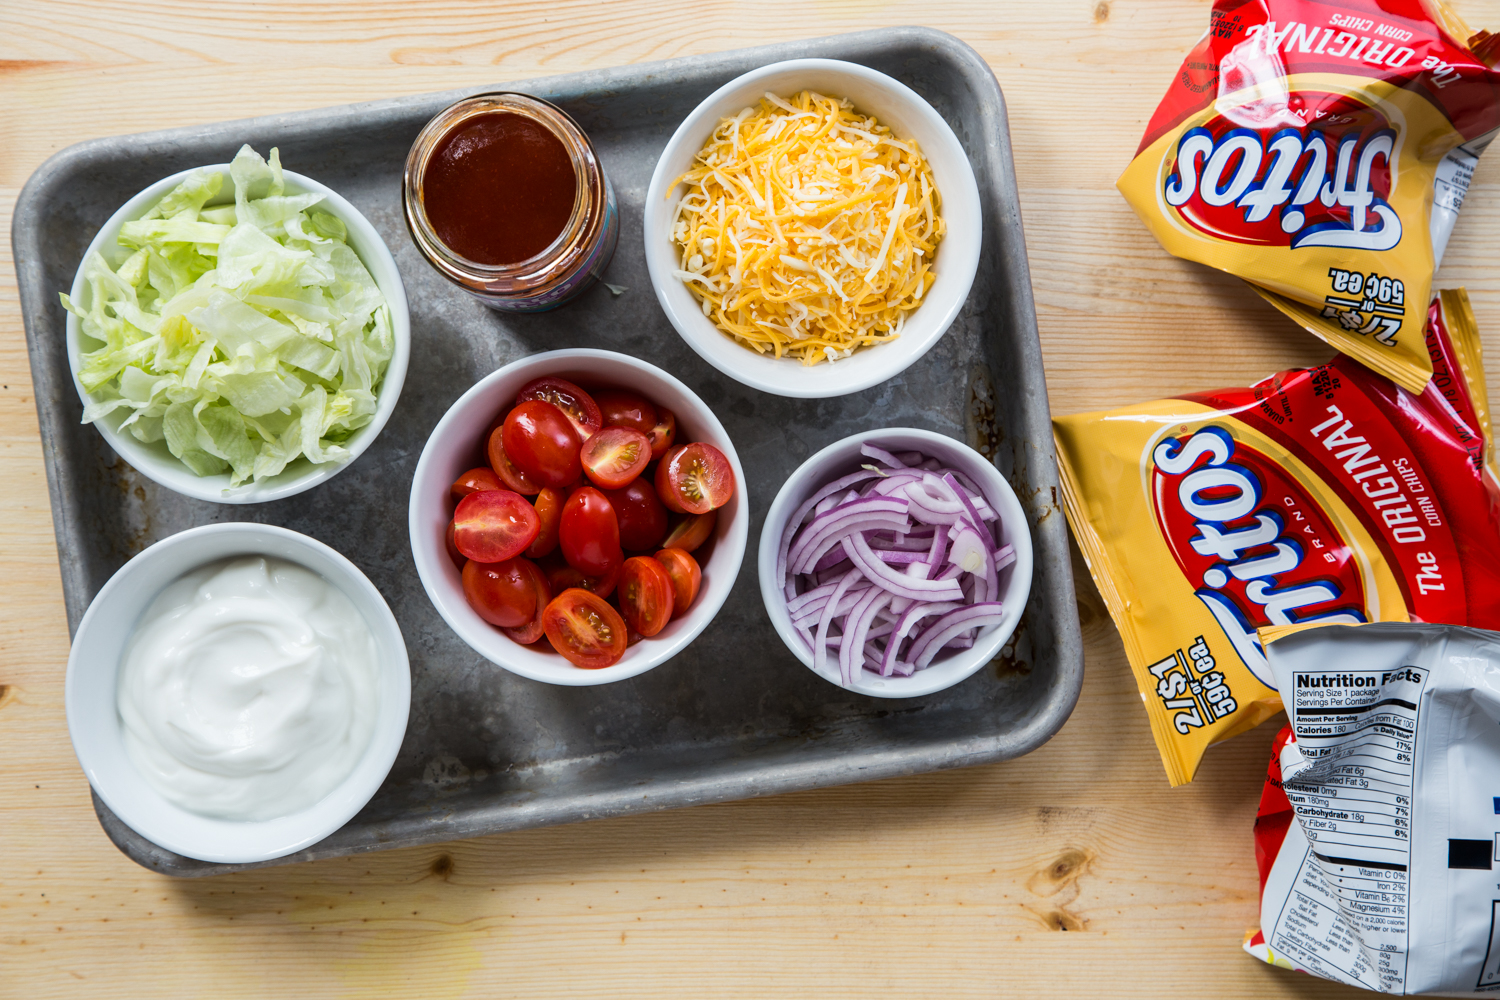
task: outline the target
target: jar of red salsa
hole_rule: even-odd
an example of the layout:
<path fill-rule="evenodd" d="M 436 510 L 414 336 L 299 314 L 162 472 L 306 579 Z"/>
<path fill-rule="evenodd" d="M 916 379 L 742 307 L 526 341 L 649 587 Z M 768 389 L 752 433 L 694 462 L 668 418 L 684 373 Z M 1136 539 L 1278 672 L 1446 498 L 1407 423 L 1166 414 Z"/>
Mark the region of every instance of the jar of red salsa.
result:
<path fill-rule="evenodd" d="M 490 307 L 503 311 L 534 312 L 552 309 L 578 295 L 599 279 L 612 256 L 618 239 L 618 213 L 614 193 L 587 136 L 567 113 L 545 101 L 519 93 L 491 93 L 460 100 L 434 117 L 417 136 L 406 162 L 403 197 L 406 221 L 416 246 L 439 272 Z"/>

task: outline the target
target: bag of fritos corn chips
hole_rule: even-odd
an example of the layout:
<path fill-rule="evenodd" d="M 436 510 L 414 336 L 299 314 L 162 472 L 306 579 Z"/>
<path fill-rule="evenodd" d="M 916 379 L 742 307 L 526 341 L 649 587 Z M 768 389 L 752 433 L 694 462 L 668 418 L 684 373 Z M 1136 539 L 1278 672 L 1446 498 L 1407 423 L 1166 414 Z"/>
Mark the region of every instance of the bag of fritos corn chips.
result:
<path fill-rule="evenodd" d="M 1207 33 L 1186 59 L 1150 122 L 1134 160 L 1117 183 L 1122 193 L 1169 253 L 1239 275 L 1281 311 L 1330 344 L 1412 392 L 1420 392 L 1433 372 L 1422 329 L 1431 282 L 1479 156 L 1500 125 L 1500 76 L 1490 68 L 1500 54 L 1500 37 L 1470 30 L 1438 0 L 1215 0 Z"/>
<path fill-rule="evenodd" d="M 1251 387 L 1191 394 L 1114 410 L 1053 419 L 1066 515 L 1124 642 L 1169 779 L 1174 786 L 1190 781 L 1208 745 L 1254 727 L 1282 708 L 1256 629 L 1313 622 L 1419 621 L 1500 629 L 1500 482 L 1496 479 L 1479 339 L 1462 289 L 1439 292 L 1428 311 L 1424 350 L 1434 377 L 1415 395 L 1343 355 L 1319 367 L 1281 372 Z"/>

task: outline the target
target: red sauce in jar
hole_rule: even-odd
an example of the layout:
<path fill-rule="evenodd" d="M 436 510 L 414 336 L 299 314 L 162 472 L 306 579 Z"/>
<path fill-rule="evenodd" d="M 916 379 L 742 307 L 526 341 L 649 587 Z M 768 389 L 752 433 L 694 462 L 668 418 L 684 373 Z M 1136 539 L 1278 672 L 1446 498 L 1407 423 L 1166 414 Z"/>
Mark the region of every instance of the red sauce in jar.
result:
<path fill-rule="evenodd" d="M 578 190 L 573 163 L 561 140 L 550 129 L 526 116 L 508 112 L 492 112 L 467 118 L 440 139 L 427 164 L 422 183 L 422 203 L 433 232 L 450 251 L 477 264 L 496 266 L 519 263 L 544 251 L 568 227 Z"/>

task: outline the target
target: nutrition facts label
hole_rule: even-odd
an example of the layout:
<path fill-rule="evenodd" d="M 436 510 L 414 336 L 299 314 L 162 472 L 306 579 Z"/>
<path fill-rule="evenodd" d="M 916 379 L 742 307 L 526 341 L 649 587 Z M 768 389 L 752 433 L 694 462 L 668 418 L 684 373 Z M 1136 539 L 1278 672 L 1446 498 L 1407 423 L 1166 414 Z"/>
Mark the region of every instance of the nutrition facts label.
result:
<path fill-rule="evenodd" d="M 1412 787 L 1419 696 L 1427 674 L 1422 668 L 1406 667 L 1379 673 L 1297 672 L 1291 690 L 1282 689 L 1302 760 L 1293 762 L 1283 757 L 1284 790 L 1300 821 L 1283 848 L 1304 851 L 1281 911 L 1266 938 L 1273 950 L 1334 978 L 1389 992 L 1402 992 L 1406 976 Z"/>

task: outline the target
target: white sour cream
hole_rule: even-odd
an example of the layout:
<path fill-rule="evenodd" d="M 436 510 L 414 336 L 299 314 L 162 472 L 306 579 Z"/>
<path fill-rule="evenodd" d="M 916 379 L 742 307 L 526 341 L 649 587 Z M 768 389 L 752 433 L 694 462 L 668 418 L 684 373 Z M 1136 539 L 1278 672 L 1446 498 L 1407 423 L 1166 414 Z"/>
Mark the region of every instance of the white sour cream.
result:
<path fill-rule="evenodd" d="M 163 796 L 185 809 L 207 816 L 235 820 L 265 820 L 297 812 L 324 797 L 351 773 L 370 741 L 376 712 L 376 648 L 367 622 L 346 596 L 315 573 L 284 560 L 242 556 L 203 567 L 171 583 L 146 610 L 126 646 L 119 673 L 117 701 L 127 752 L 138 769 Z"/>

